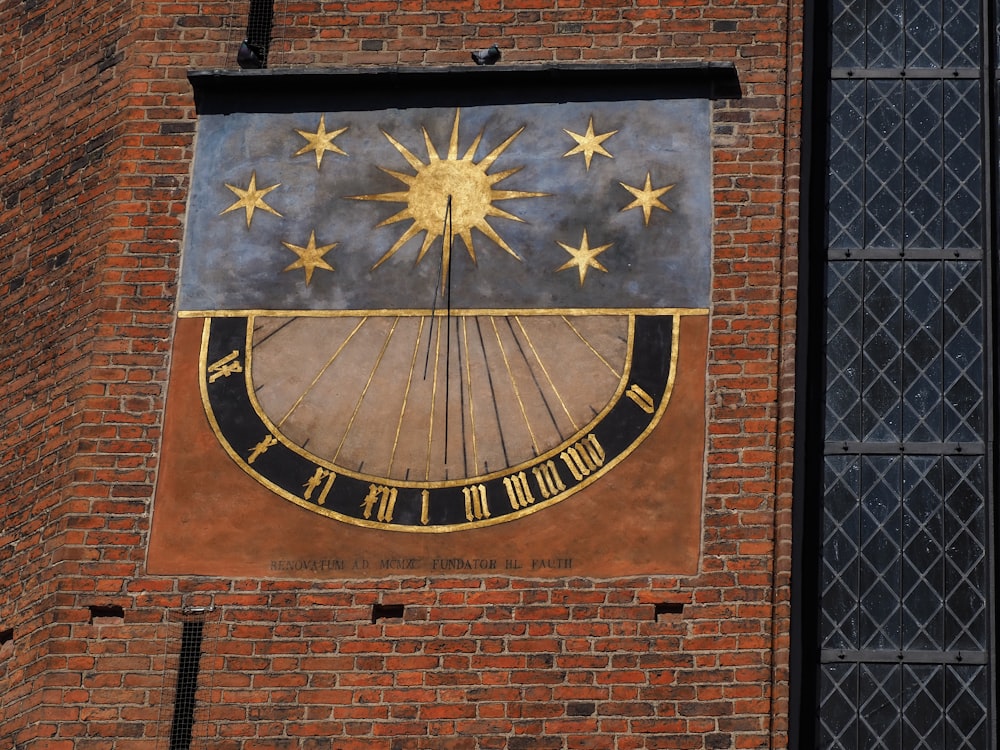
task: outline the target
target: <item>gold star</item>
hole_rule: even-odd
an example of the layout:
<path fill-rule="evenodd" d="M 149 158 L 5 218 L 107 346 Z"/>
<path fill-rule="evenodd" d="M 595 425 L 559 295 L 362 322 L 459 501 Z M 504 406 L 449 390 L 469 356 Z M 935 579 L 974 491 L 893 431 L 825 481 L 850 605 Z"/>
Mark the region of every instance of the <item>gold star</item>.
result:
<path fill-rule="evenodd" d="M 672 189 L 676 185 L 669 185 L 665 187 L 653 189 L 651 185 L 651 175 L 647 172 L 644 187 L 640 189 L 620 183 L 622 187 L 631 193 L 634 197 L 633 202 L 623 208 L 621 212 L 635 208 L 642 208 L 644 216 L 644 224 L 648 226 L 651 214 L 653 208 L 658 208 L 671 213 L 671 209 L 660 201 L 659 197 Z"/>
<path fill-rule="evenodd" d="M 586 229 L 584 229 L 580 247 L 574 248 L 561 242 L 557 243 L 573 257 L 556 270 L 557 272 L 576 267 L 579 273 L 580 285 L 584 284 L 585 279 L 588 268 L 595 268 L 607 274 L 607 268 L 596 260 L 596 256 L 608 249 L 613 243 L 608 244 L 594 248 L 590 248 Z"/>
<path fill-rule="evenodd" d="M 317 268 L 332 271 L 336 270 L 323 259 L 323 254 L 336 247 L 337 243 L 316 247 L 315 232 L 312 231 L 306 247 L 297 246 L 287 242 L 281 242 L 284 246 L 298 255 L 298 259 L 282 270 L 285 272 L 300 268 L 304 269 L 305 273 L 306 285 L 310 284 L 313 271 Z"/>
<path fill-rule="evenodd" d="M 619 131 L 615 130 L 602 134 L 595 134 L 593 127 L 593 118 L 591 115 L 586 133 L 582 135 L 564 129 L 564 131 L 576 141 L 577 145 L 563 155 L 564 157 L 583 152 L 588 172 L 591 165 L 592 156 L 596 153 L 610 158 L 614 158 L 601 144 Z"/>
<path fill-rule="evenodd" d="M 346 131 L 347 127 L 331 132 L 326 132 L 324 115 L 322 115 L 316 132 L 297 130 L 300 135 L 307 140 L 307 144 L 297 151 L 294 156 L 302 155 L 311 151 L 315 151 L 317 169 L 320 169 L 324 152 L 328 151 L 347 156 L 346 152 L 333 143 L 334 139 Z"/>
<path fill-rule="evenodd" d="M 220 213 L 220 215 L 237 209 L 245 208 L 247 227 L 250 227 L 253 215 L 255 209 L 259 208 L 280 217 L 283 216 L 264 202 L 263 197 L 276 188 L 280 186 L 280 183 L 260 190 L 256 187 L 256 175 L 253 171 L 248 187 L 244 189 L 226 183 L 226 187 L 240 197 L 235 203 Z"/>

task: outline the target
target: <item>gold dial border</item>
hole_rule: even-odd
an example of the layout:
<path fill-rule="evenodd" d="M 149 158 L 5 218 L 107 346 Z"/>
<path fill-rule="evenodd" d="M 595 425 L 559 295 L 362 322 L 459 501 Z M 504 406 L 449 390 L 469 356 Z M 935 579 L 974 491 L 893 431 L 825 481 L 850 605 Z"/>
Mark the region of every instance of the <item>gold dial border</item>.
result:
<path fill-rule="evenodd" d="M 677 307 L 655 308 L 593 308 L 453 308 L 449 311 L 441 309 L 421 308 L 396 309 L 332 310 L 270 310 L 253 309 L 231 310 L 182 310 L 177 312 L 178 318 L 294 317 L 357 317 L 372 316 L 401 317 L 431 317 L 514 316 L 521 317 L 551 315 L 585 316 L 590 315 L 695 316 L 709 315 L 709 308 L 683 308 Z"/>
<path fill-rule="evenodd" d="M 211 320 L 205 319 L 202 334 L 199 381 L 203 405 L 210 427 L 224 450 L 247 475 L 278 496 L 312 512 L 352 525 L 368 529 L 410 533 L 447 533 L 501 524 L 530 515 L 564 500 L 600 479 L 624 460 L 643 442 L 659 423 L 671 399 L 677 375 L 680 329 L 680 314 L 707 314 L 707 310 L 696 312 L 687 307 L 683 313 L 677 313 L 672 328 L 670 370 L 662 399 L 655 413 L 645 428 L 630 445 L 582 481 L 550 498 L 515 512 L 474 522 L 429 527 L 386 523 L 356 518 L 317 505 L 287 491 L 252 469 L 232 447 L 224 436 L 214 414 L 209 398 L 207 387 L 208 350 Z M 497 475 L 514 474 L 512 470 L 497 472 Z M 612 407 L 620 397 L 620 393 L 611 402 Z M 665 314 L 662 309 L 657 309 L 656 314 Z M 405 486 L 393 480 L 392 485 Z M 546 459 L 536 456 L 538 463 Z M 631 347 L 628 360 L 631 365 Z M 248 324 L 248 332 L 253 330 Z"/>

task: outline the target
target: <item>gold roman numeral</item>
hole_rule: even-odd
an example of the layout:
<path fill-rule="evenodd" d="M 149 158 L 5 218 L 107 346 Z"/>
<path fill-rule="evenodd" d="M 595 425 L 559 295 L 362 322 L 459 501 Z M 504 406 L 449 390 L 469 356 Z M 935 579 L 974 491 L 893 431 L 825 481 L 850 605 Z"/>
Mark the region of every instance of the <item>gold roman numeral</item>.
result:
<path fill-rule="evenodd" d="M 323 487 L 316 500 L 317 504 L 324 505 L 328 494 L 337 476 L 335 472 L 325 469 L 321 467 L 317 467 L 314 473 L 307 482 L 303 485 L 304 489 L 303 499 L 309 500 L 313 492 L 323 483 Z"/>
<path fill-rule="evenodd" d="M 421 523 L 426 526 L 429 522 L 429 492 L 426 488 L 421 491 Z"/>
<path fill-rule="evenodd" d="M 247 462 L 249 464 L 253 464 L 257 458 L 258 458 L 270 448 L 278 443 L 277 439 L 273 436 L 269 434 L 251 449 Z"/>
<path fill-rule="evenodd" d="M 632 401 L 648 414 L 653 414 L 655 407 L 654 402 L 651 396 L 637 385 L 632 384 L 625 393 Z"/>
<path fill-rule="evenodd" d="M 398 492 L 396 488 L 372 484 L 362 504 L 364 519 L 370 519 L 377 503 L 376 520 L 387 524 L 392 521 L 393 514 Z"/>
<path fill-rule="evenodd" d="M 221 377 L 229 377 L 231 374 L 243 372 L 242 363 L 238 360 L 239 354 L 239 350 L 233 350 L 230 354 L 216 361 L 207 368 L 210 374 L 209 383 L 213 383 Z"/>
<path fill-rule="evenodd" d="M 482 484 L 463 487 L 463 493 L 465 500 L 465 505 L 466 517 L 468 521 L 482 520 L 490 517 L 486 493 L 486 487 Z"/>
<path fill-rule="evenodd" d="M 593 433 L 589 433 L 585 439 L 578 442 L 561 453 L 560 457 L 565 463 L 577 481 L 581 480 L 603 465 L 605 460 L 605 452 Z"/>
<path fill-rule="evenodd" d="M 535 499 L 532 493 L 526 477 L 525 472 L 521 471 L 514 475 L 504 477 L 503 482 L 509 498 L 512 509 L 518 510 L 534 503 Z"/>
<path fill-rule="evenodd" d="M 564 484 L 558 472 L 557 465 L 550 459 L 533 467 L 532 471 L 539 489 L 542 494 L 543 498 L 547 499 L 556 495 L 566 489 Z"/>

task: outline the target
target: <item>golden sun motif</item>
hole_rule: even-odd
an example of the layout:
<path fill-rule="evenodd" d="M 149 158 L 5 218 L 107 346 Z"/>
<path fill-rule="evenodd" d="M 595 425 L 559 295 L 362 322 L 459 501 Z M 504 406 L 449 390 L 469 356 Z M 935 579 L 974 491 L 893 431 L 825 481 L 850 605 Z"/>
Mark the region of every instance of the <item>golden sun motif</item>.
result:
<path fill-rule="evenodd" d="M 478 162 L 473 159 L 483 137 L 483 130 L 478 134 L 463 155 L 459 156 L 459 135 L 460 111 L 456 110 L 447 153 L 442 159 L 426 130 L 422 128 L 427 154 L 426 164 L 391 135 L 383 131 L 384 135 L 415 171 L 412 175 L 381 167 L 382 171 L 403 183 L 408 189 L 394 192 L 349 196 L 354 199 L 406 204 L 405 208 L 379 223 L 379 227 L 407 220 L 412 222 L 396 241 L 373 266 L 373 270 L 389 259 L 407 242 L 422 232 L 424 237 L 415 262 L 420 262 L 438 238 L 444 235 L 446 221 L 450 223 L 449 232 L 462 239 L 471 259 L 477 262 L 471 230 L 476 229 L 513 257 L 522 259 L 487 221 L 491 216 L 523 222 L 521 218 L 495 206 L 496 201 L 543 196 L 547 193 L 496 189 L 497 184 L 519 171 L 520 167 L 489 174 L 489 170 L 500 156 L 523 131 L 523 127 L 514 132 Z M 443 274 L 447 272 L 451 251 L 450 243 L 445 241 L 442 256 Z"/>

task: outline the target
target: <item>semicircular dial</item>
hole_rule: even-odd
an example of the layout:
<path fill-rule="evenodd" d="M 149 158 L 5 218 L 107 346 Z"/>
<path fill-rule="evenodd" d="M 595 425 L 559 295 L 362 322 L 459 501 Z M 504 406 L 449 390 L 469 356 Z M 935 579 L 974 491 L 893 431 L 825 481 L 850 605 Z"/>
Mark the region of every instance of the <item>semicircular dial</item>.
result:
<path fill-rule="evenodd" d="M 593 313 L 492 314 L 488 311 L 464 311 L 460 314 L 436 314 L 224 317 L 207 320 L 202 349 L 202 388 L 209 419 L 227 451 L 251 476 L 296 503 L 359 525 L 406 530 L 444 531 L 511 520 L 559 501 L 591 483 L 623 458 L 652 430 L 668 400 L 677 350 L 677 316 Z"/>

